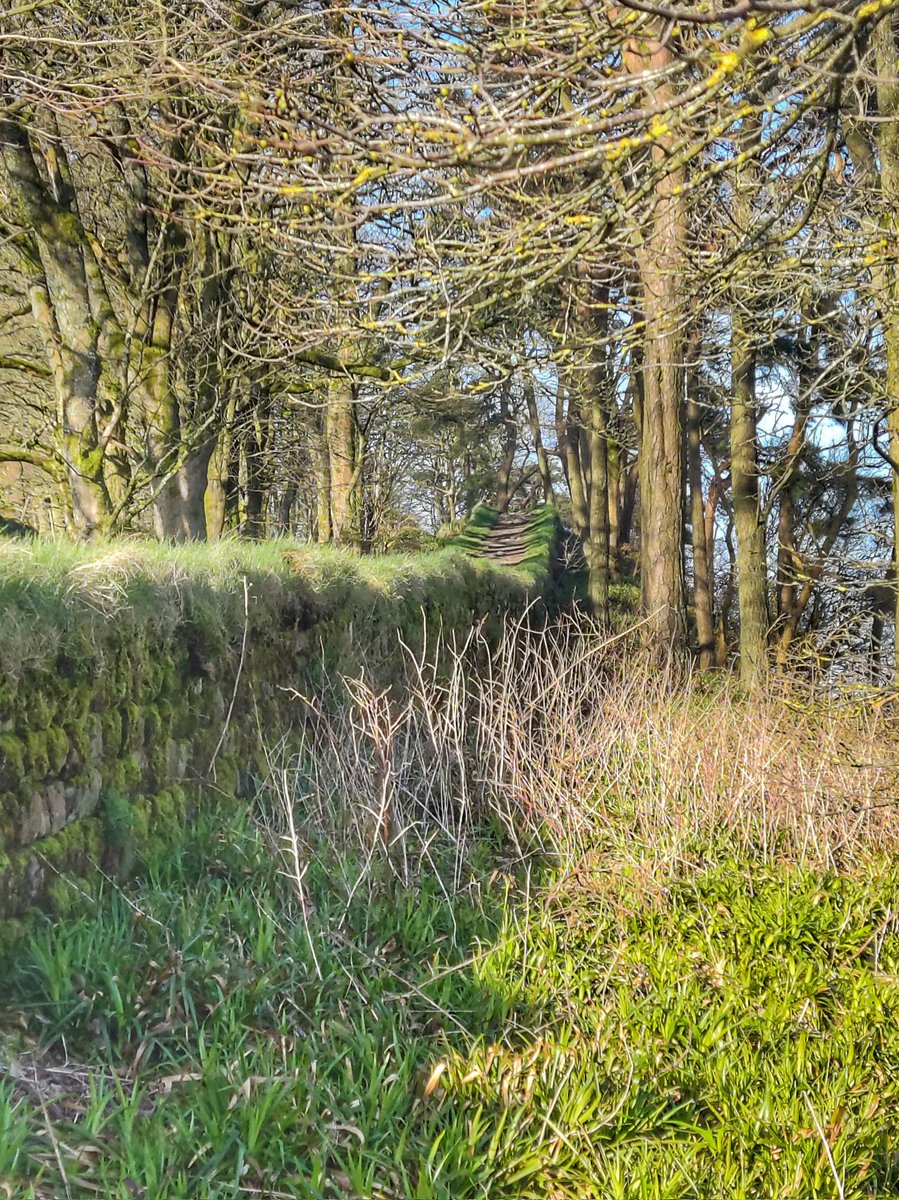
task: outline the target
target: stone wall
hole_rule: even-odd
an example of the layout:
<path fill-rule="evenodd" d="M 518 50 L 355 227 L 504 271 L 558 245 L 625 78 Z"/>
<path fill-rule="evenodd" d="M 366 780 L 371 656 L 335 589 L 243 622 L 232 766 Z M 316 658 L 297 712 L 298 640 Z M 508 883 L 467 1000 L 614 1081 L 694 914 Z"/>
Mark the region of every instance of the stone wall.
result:
<path fill-rule="evenodd" d="M 302 716 L 293 691 L 315 692 L 326 675 L 352 674 L 364 663 L 370 676 L 400 687 L 404 668 L 397 635 L 413 648 L 421 644 L 423 630 L 465 633 L 476 620 L 497 631 L 504 611 L 520 610 L 547 587 L 546 571 L 512 572 L 447 551 L 410 559 L 374 560 L 276 545 L 262 550 L 199 551 L 185 561 L 174 551 L 133 547 L 68 553 L 63 564 L 5 547 L 0 555 L 0 667 L 0 928 L 8 938 L 33 906 L 62 913 L 73 900 L 71 881 L 126 871 L 136 856 L 156 854 L 173 841 L 194 807 L 211 791 L 235 798 L 246 790 L 248 776 L 263 769 L 262 744 L 274 745 Z"/>

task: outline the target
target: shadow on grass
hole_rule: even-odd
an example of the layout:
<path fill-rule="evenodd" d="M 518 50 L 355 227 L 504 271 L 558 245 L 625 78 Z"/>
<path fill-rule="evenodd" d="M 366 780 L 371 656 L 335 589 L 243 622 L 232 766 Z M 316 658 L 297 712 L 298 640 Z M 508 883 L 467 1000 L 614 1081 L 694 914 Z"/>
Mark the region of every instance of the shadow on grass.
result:
<path fill-rule="evenodd" d="M 241 1197 L 709 1197 L 899 1196 L 895 1133 L 899 1123 L 899 953 L 891 914 L 899 873 L 890 863 L 849 877 L 738 861 L 679 874 L 588 859 L 563 880 L 513 867 L 488 835 L 468 854 L 460 884 L 447 893 L 455 862 L 437 851 L 412 890 L 373 875 L 353 891 L 359 866 L 322 851 L 303 880 L 302 905 L 273 848 L 247 821 L 207 819 L 173 858 L 127 892 L 111 891 L 64 929 L 39 929 L 3 979 L 3 1065 L 7 1078 L 0 1090 L 0 1188 L 18 1197 L 102 1196 L 171 1200 Z"/>

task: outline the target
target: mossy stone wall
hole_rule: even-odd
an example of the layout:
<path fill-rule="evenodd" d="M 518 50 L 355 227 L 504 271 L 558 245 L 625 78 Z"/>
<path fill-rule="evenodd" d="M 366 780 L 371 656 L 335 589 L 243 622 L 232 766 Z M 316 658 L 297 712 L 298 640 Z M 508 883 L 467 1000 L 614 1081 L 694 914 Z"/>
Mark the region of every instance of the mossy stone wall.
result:
<path fill-rule="evenodd" d="M 34 906 L 62 913 L 76 893 L 70 882 L 127 869 L 135 857 L 176 843 L 178 831 L 209 792 L 239 797 L 262 760 L 262 744 L 273 745 L 303 717 L 295 693 L 315 693 L 326 675 L 353 674 L 364 663 L 368 676 L 399 687 L 405 671 L 398 635 L 411 647 L 420 647 L 425 627 L 432 644 L 437 632 L 465 634 L 476 621 L 496 633 L 506 611 L 521 610 L 546 588 L 545 574 L 509 571 L 448 551 L 409 559 L 368 561 L 332 552 L 318 553 L 281 546 L 263 552 L 233 548 L 190 563 L 157 551 L 115 548 L 57 562 L 0 561 L 0 620 L 11 636 L 0 646 L 0 931 L 7 939 Z"/>

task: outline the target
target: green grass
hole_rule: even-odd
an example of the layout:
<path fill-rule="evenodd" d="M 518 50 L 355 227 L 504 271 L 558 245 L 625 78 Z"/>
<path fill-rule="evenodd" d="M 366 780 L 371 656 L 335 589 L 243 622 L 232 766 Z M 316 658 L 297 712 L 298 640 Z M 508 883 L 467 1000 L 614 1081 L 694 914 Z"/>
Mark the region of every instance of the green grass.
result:
<path fill-rule="evenodd" d="M 423 602 L 436 611 L 464 597 L 492 596 L 499 605 L 516 596 L 518 603 L 539 592 L 545 580 L 533 563 L 520 571 L 473 559 L 456 546 L 420 553 L 363 556 L 332 546 L 318 546 L 285 538 L 253 543 L 228 538 L 217 542 L 165 545 L 140 539 L 97 540 L 85 545 L 61 539 L 0 540 L 0 608 L 5 636 L 0 641 L 0 671 L 17 677 L 23 669 L 51 661 L 58 650 L 85 654 L 117 622 L 154 629 L 154 636 L 164 637 L 187 616 L 218 631 L 242 629 L 244 621 L 244 579 L 250 584 L 255 612 L 266 606 L 274 612 L 286 599 L 327 615 L 341 608 L 357 608 L 364 614 L 382 598 L 411 597 L 417 610 Z"/>
<path fill-rule="evenodd" d="M 526 572 L 532 572 L 538 577 L 551 573 L 561 534 L 561 526 L 557 510 L 553 505 L 541 504 L 529 511 L 530 522 L 523 534 L 524 554 L 519 569 Z M 500 518 L 500 511 L 485 504 L 478 504 L 461 532 L 451 540 L 450 545 L 478 558 L 484 553 L 484 542 Z"/>
<path fill-rule="evenodd" d="M 321 846 L 307 876 L 305 918 L 266 834 L 234 814 L 204 817 L 178 853 L 128 892 L 111 891 L 65 928 L 41 927 L 4 976 L 2 1061 L 8 1078 L 0 1087 L 0 1196 L 221 1200 L 246 1196 L 463 1198 L 467 1197 L 736 1198 L 899 1196 L 899 946 L 895 916 L 899 865 L 876 860 L 841 874 L 792 865 L 731 859 L 681 870 L 587 858 L 568 876 L 512 867 L 486 832 L 470 854 L 460 890 L 447 896 L 438 845 L 431 852 L 437 866 L 407 891 L 376 871 L 348 900 L 358 864 Z"/>
<path fill-rule="evenodd" d="M 469 518 L 463 525 L 460 531 L 450 540 L 449 544 L 458 549 L 477 555 L 481 554 L 483 550 L 483 543 L 498 520 L 500 515 L 499 510 L 483 503 L 479 503 L 474 508 Z"/>

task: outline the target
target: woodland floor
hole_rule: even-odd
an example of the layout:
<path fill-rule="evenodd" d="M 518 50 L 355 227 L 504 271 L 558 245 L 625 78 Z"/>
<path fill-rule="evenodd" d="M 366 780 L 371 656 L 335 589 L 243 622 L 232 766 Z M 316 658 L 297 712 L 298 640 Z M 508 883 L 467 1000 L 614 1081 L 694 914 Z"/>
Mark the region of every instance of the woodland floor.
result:
<path fill-rule="evenodd" d="M 705 869 L 636 868 L 587 857 L 566 877 L 508 861 L 490 834 L 468 852 L 462 879 L 452 888 L 449 856 L 408 890 L 371 872 L 353 894 L 354 864 L 334 861 L 322 847 L 303 882 L 304 907 L 270 837 L 248 819 L 216 814 L 199 821 L 179 854 L 127 890 L 110 889 L 65 928 L 40 927 L 4 978 L 0 1051 L 0 1193 L 18 1199 L 107 1197 L 124 1200 L 222 1200 L 240 1197 L 598 1197 L 607 1198 L 899 1196 L 899 947 L 895 918 L 899 865 L 884 861 L 842 873 L 720 856 Z"/>

